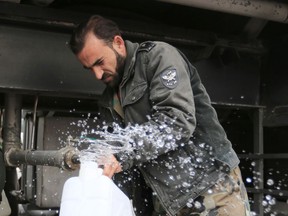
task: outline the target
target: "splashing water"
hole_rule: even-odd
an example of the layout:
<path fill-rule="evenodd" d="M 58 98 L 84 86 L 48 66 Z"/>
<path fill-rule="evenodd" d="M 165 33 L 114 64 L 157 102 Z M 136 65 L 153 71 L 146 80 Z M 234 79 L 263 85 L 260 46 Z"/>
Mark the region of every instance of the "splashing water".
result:
<path fill-rule="evenodd" d="M 116 154 L 122 152 L 128 153 L 133 151 L 137 148 L 139 154 L 135 158 L 145 157 L 148 159 L 152 159 L 158 157 L 158 150 L 162 148 L 162 151 L 167 152 L 176 148 L 177 146 L 176 142 L 180 140 L 183 134 L 179 132 L 173 134 L 171 128 L 167 125 L 164 124 L 160 125 L 134 125 L 136 126 L 129 125 L 125 128 L 121 128 L 117 123 L 113 123 L 113 130 L 111 133 L 111 127 L 105 125 L 102 130 L 85 130 L 77 141 L 73 140 L 81 150 L 80 153 L 80 161 L 96 161 L 99 165 L 103 165 L 112 154 Z M 141 152 L 142 147 L 146 141 L 153 145 L 153 150 L 146 155 L 142 154 L 146 152 Z"/>
<path fill-rule="evenodd" d="M 154 125 L 133 125 L 135 126 L 128 125 L 127 127 L 123 128 L 114 123 L 113 125 L 113 132 L 108 132 L 109 130 L 108 126 L 104 122 L 104 127 L 95 129 L 87 129 L 84 124 L 85 129 L 81 136 L 78 140 L 77 144 L 79 148 L 85 146 L 86 148 L 80 150 L 80 161 L 96 161 L 99 165 L 103 165 L 109 162 L 110 155 L 125 152 L 129 152 L 142 149 L 147 141 L 153 144 L 155 150 L 152 156 L 148 154 L 147 159 L 152 159 L 158 157 L 158 148 L 165 148 L 167 152 L 176 148 L 182 144 L 178 141 L 183 138 L 181 131 L 175 133 L 168 124 Z M 261 205 L 264 207 L 265 212 L 271 212 L 271 207 L 274 206 L 277 200 L 273 197 L 269 196 L 265 196 Z M 255 184 L 263 179 L 257 179 L 258 174 L 254 172 L 255 177 L 246 177 L 246 184 Z M 276 181 L 271 178 L 266 181 L 266 185 L 271 187 L 276 185 Z M 200 207 L 193 200 L 187 201 L 187 207 Z M 200 157 L 195 157 L 195 161 L 201 164 L 203 163 L 201 155 L 196 155 Z M 168 171 L 174 169 L 171 163 L 166 164 Z M 181 183 L 183 187 L 189 187 L 190 183 L 185 181 Z M 251 170 L 256 166 L 256 161 L 251 161 Z M 183 164 L 187 161 L 190 162 L 191 158 L 182 158 Z M 206 147 L 205 143 L 199 145 L 199 147 L 205 149 L 210 146 Z M 195 174 L 194 170 L 189 171 L 190 175 L 192 178 Z M 173 181 L 176 176 L 170 175 L 169 180 Z M 140 154 L 136 155 L 136 159 L 140 159 Z M 256 214 L 254 211 L 251 215 Z M 208 192 L 212 194 L 212 191 Z M 79 125 L 78 121 L 77 125 Z"/>
<path fill-rule="evenodd" d="M 84 145 L 82 144 L 88 145 L 88 148 L 86 149 L 81 150 L 80 155 L 80 160 L 81 162 L 86 161 L 93 161 L 97 162 L 98 165 L 103 165 L 110 162 L 110 159 L 111 155 L 118 153 L 125 150 L 126 146 L 115 146 L 111 144 L 111 140 L 100 140 L 88 138 L 81 138 L 79 141 L 79 145 Z"/>
<path fill-rule="evenodd" d="M 106 126 L 104 131 L 96 131 L 92 130 L 91 132 L 85 132 L 77 141 L 77 145 L 80 149 L 80 162 L 87 161 L 95 161 L 99 165 L 103 165 L 110 162 L 111 155 L 116 154 L 122 152 L 126 152 L 133 151 L 129 142 L 130 138 L 126 136 L 122 136 L 119 134 L 113 133 L 109 133 Z"/>

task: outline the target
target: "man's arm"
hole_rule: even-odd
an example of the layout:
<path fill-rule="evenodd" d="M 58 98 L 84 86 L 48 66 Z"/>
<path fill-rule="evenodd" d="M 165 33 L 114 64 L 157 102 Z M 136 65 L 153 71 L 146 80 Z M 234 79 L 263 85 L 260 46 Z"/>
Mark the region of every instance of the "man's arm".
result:
<path fill-rule="evenodd" d="M 122 164 L 124 170 L 135 164 L 139 164 L 155 158 L 163 154 L 175 149 L 181 145 L 187 144 L 189 139 L 194 131 L 196 126 L 195 112 L 195 108 L 193 95 L 188 68 L 187 64 L 177 50 L 173 47 L 163 43 L 164 44 L 157 44 L 152 50 L 145 54 L 147 58 L 147 76 L 152 77 L 149 84 L 149 91 L 150 101 L 153 106 L 151 114 L 148 121 L 140 126 L 140 134 L 135 134 L 131 137 L 134 141 L 133 145 L 134 151 L 127 154 L 126 153 L 116 154 L 117 158 Z M 152 130 L 147 130 L 144 128 L 149 128 Z M 143 130 L 141 131 L 141 126 Z M 143 137 L 143 132 L 145 133 Z"/>

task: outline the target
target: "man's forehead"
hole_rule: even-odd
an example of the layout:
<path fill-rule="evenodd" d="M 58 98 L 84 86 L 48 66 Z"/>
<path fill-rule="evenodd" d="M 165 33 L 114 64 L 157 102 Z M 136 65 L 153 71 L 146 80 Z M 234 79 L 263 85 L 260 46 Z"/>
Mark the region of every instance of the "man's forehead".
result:
<path fill-rule="evenodd" d="M 85 38 L 84 44 L 84 48 L 87 45 L 93 45 L 94 43 L 95 47 L 97 45 L 106 45 L 104 41 L 105 40 L 99 39 L 99 38 L 95 36 L 93 32 L 89 32 L 89 34 L 88 32 Z"/>
<path fill-rule="evenodd" d="M 98 50 L 101 50 L 101 48 L 103 48 L 107 45 L 102 41 L 104 40 L 99 39 L 93 35 L 92 33 L 86 36 L 84 44 L 83 48 L 79 54 L 82 55 L 89 55 L 89 56 L 93 54 L 93 56 L 98 54 Z M 99 53 L 103 53 L 101 51 Z"/>

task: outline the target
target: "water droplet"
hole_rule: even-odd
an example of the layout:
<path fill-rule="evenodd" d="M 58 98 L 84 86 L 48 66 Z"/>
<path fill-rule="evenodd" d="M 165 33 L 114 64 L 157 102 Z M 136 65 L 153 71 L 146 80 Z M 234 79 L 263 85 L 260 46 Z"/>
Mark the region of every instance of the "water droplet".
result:
<path fill-rule="evenodd" d="M 200 209 L 202 205 L 201 204 L 199 201 L 195 201 L 194 205 L 196 209 Z"/>
<path fill-rule="evenodd" d="M 183 182 L 182 185 L 184 187 L 190 187 L 192 185 L 186 182 Z"/>
<path fill-rule="evenodd" d="M 210 188 L 207 192 L 208 194 L 212 194 L 213 192 L 212 188 L 211 190 Z"/>
<path fill-rule="evenodd" d="M 252 179 L 248 177 L 247 176 L 246 181 L 247 183 L 251 183 L 252 181 Z"/>
<path fill-rule="evenodd" d="M 267 185 L 271 186 L 275 184 L 274 183 L 273 179 L 268 179 L 267 181 Z"/>
<path fill-rule="evenodd" d="M 276 202 L 275 198 L 271 198 L 273 199 L 269 200 L 269 204 L 271 205 L 275 205 L 276 203 Z"/>
<path fill-rule="evenodd" d="M 142 146 L 144 143 L 144 141 L 143 140 L 139 140 L 138 142 L 138 146 Z"/>
<path fill-rule="evenodd" d="M 175 180 L 174 176 L 170 175 L 169 178 L 170 180 L 174 181 Z"/>
<path fill-rule="evenodd" d="M 205 147 L 205 143 L 203 143 L 199 144 L 199 146 L 200 148 L 204 148 Z"/>
<path fill-rule="evenodd" d="M 195 176 L 196 172 L 195 174 L 195 171 L 190 171 L 190 176 Z"/>
<path fill-rule="evenodd" d="M 186 206 L 189 208 L 192 208 L 193 206 L 193 204 L 188 202 L 187 204 L 186 202 Z"/>
<path fill-rule="evenodd" d="M 269 201 L 270 199 L 271 201 L 272 197 L 271 195 L 267 195 L 266 194 L 265 199 Z"/>
<path fill-rule="evenodd" d="M 262 201 L 262 206 L 264 206 L 264 207 L 268 205 L 268 202 L 265 200 Z"/>
<path fill-rule="evenodd" d="M 189 198 L 186 204 L 186 205 L 188 208 L 192 208 L 193 206 L 193 201 L 195 201 L 191 198 Z"/>

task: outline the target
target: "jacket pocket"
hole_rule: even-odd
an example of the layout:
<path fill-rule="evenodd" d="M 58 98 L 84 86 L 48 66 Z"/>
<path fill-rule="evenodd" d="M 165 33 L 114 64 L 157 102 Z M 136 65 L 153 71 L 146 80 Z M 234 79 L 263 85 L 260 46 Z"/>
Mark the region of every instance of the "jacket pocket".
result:
<path fill-rule="evenodd" d="M 148 86 L 146 82 L 140 82 L 142 83 L 137 83 L 137 85 L 133 88 L 131 88 L 124 99 L 123 103 L 123 107 L 128 105 L 136 103 L 140 98 L 142 98 L 146 91 L 147 87 Z"/>

